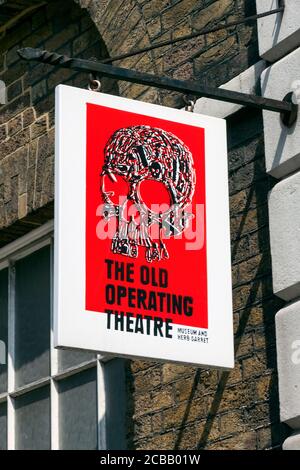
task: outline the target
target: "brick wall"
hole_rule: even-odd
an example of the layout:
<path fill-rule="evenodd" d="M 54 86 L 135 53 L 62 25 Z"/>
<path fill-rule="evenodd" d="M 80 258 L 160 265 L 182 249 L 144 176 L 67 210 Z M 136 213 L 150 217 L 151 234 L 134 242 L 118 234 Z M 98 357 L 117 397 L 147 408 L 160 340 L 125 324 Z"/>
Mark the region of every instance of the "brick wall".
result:
<path fill-rule="evenodd" d="M 229 374 L 174 365 L 134 361 L 127 362 L 128 411 L 128 446 L 132 448 L 157 449 L 187 448 L 248 449 L 277 447 L 282 441 L 286 431 L 279 423 L 274 325 L 274 314 L 281 305 L 272 295 L 268 228 L 267 193 L 272 183 L 265 175 L 261 115 L 247 110 L 228 120 L 229 146 L 234 312 L 236 339 L 236 368 Z M 70 0 L 63 2 L 54 1 L 17 25 L 0 42 L 0 77 L 8 86 L 8 104 L 0 108 L 0 246 L 53 217 L 54 87 L 61 82 L 86 87 L 87 76 L 56 69 L 46 65 L 29 64 L 19 60 L 16 51 L 19 46 L 42 47 L 81 57 L 114 55 L 193 31 L 255 13 L 254 2 L 249 0 L 80 0 L 77 6 Z M 220 85 L 246 69 L 258 60 L 256 30 L 254 24 L 235 27 L 191 41 L 120 61 L 118 65 L 184 79 L 192 78 L 211 85 Z M 183 104 L 182 96 L 137 85 L 122 83 L 116 84 L 108 80 L 104 84 L 104 90 L 130 97 L 177 107 Z"/>
<path fill-rule="evenodd" d="M 105 0 L 77 0 L 88 12 L 95 23 L 108 49 L 110 57 L 135 49 L 139 49 L 161 41 L 192 33 L 206 27 L 214 27 L 222 22 L 227 23 L 256 13 L 254 0 Z M 180 79 L 196 79 L 211 85 L 219 85 L 235 76 L 255 62 L 258 57 L 256 28 L 255 24 L 251 23 L 203 36 L 175 45 L 163 47 L 153 51 L 117 62 L 116 65 L 168 76 Z M 134 84 L 119 83 L 121 95 L 176 107 L 183 106 L 182 95 L 153 89 Z"/>
<path fill-rule="evenodd" d="M 17 49 L 27 46 L 44 48 L 68 55 L 79 56 L 83 58 L 106 57 L 107 51 L 94 24 L 85 11 L 71 1 L 50 2 L 48 6 L 41 9 L 11 29 L 0 42 L 0 79 L 5 82 L 7 89 L 7 104 L 0 107 L 0 229 L 7 229 L 2 231 L 0 239 L 0 246 L 17 237 L 22 233 L 53 216 L 54 180 L 54 89 L 57 84 L 63 83 L 86 88 L 88 83 L 88 76 L 63 69 L 57 69 L 45 64 L 27 63 L 21 60 L 17 54 Z M 104 80 L 103 91 L 118 93 L 114 81 Z"/>

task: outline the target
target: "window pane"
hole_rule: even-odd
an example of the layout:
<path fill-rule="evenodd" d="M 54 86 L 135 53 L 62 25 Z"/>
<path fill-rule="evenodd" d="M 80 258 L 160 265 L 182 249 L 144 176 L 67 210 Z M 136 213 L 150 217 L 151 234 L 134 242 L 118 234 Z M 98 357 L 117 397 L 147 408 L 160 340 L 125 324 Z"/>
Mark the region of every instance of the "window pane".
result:
<path fill-rule="evenodd" d="M 16 449 L 35 450 L 45 450 L 50 449 L 50 390 L 49 385 L 35 390 L 15 399 L 16 427 Z"/>
<path fill-rule="evenodd" d="M 6 450 L 7 448 L 7 404 L 5 403 L 0 403 L 0 450 Z"/>
<path fill-rule="evenodd" d="M 78 365 L 84 362 L 89 361 L 96 358 L 96 354 L 89 352 L 85 352 L 74 350 L 61 350 L 58 352 L 59 364 L 59 370 L 60 372 L 67 369 Z"/>
<path fill-rule="evenodd" d="M 0 393 L 6 392 L 7 388 L 7 346 L 8 306 L 8 270 L 7 269 L 0 271 Z"/>
<path fill-rule="evenodd" d="M 97 376 L 96 367 L 74 375 L 58 383 L 60 396 L 59 405 L 60 446 L 60 448 L 68 450 L 90 450 L 97 449 L 97 385 L 96 378 Z"/>
<path fill-rule="evenodd" d="M 122 450 L 126 449 L 126 392 L 125 369 L 125 361 L 122 359 L 113 359 L 104 364 L 106 405 L 106 427 L 107 433 L 106 437 L 108 450 Z"/>
<path fill-rule="evenodd" d="M 16 332 L 16 378 L 17 386 L 29 383 L 41 378 L 49 375 L 49 354 L 50 332 L 50 248 L 46 247 L 21 260 L 16 263 Z"/>

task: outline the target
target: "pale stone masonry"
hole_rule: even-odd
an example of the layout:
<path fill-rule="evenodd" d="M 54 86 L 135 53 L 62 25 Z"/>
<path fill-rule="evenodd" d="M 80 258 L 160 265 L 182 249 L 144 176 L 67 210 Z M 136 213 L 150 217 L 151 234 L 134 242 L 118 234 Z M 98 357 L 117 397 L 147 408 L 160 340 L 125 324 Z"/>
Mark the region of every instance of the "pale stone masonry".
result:
<path fill-rule="evenodd" d="M 283 445 L 283 450 L 299 450 L 300 448 L 300 433 L 297 433 L 297 432 L 293 434 L 288 438 L 286 439 Z"/>
<path fill-rule="evenodd" d="M 273 289 L 276 295 L 291 303 L 276 314 L 277 360 L 278 364 L 281 420 L 297 431 L 300 427 L 299 393 L 300 389 L 300 361 L 299 357 L 300 345 L 300 254 L 300 212 L 299 208 L 300 194 L 300 116 L 291 128 L 286 128 L 274 113 L 264 112 L 264 128 L 266 163 L 267 172 L 277 178 L 282 180 L 275 185 L 269 196 L 270 230 L 273 282 Z M 300 64 L 300 3 L 296 0 L 286 0 L 284 13 L 261 20 L 258 25 L 259 49 L 262 56 L 272 62 L 277 61 L 263 72 L 261 81 L 263 95 L 281 100 L 289 92 L 294 92 L 293 99 L 300 104 Z M 279 1 L 263 0 L 256 0 L 258 12 L 267 11 L 278 6 Z M 300 449 L 299 433 L 292 435 L 283 444 L 284 449 Z"/>
<path fill-rule="evenodd" d="M 269 16 L 258 20 L 259 50 L 261 57 L 270 62 L 274 62 L 281 58 L 294 49 L 300 46 L 300 32 L 299 27 L 300 21 L 299 0 L 256 0 L 257 14 L 262 13 L 279 7 L 284 5 L 285 8 L 284 15 L 279 13 L 273 16 Z"/>
<path fill-rule="evenodd" d="M 300 229 L 300 213 L 299 209 L 300 191 L 300 173 L 298 172 L 277 183 L 270 193 L 269 200 L 270 228 L 271 249 L 272 257 L 273 279 L 273 288 L 275 293 L 280 297 L 287 301 L 300 297 L 300 239 L 299 235 Z"/>
<path fill-rule="evenodd" d="M 284 126 L 278 113 L 263 111 L 264 125 L 265 146 L 266 164 L 266 169 L 269 174 L 277 178 L 282 178 L 300 168 L 300 122 L 299 118 L 292 128 Z M 264 96 L 280 100 L 284 99 L 289 92 L 293 91 L 296 86 L 300 88 L 300 72 L 300 47 L 268 68 L 262 73 L 261 80 L 261 89 Z"/>
<path fill-rule="evenodd" d="M 300 372 L 300 324 L 299 320 L 300 302 L 299 301 L 289 305 L 276 314 L 276 333 L 277 341 L 278 369 L 280 380 L 279 384 L 280 398 L 280 414 L 281 420 L 285 422 L 294 429 L 300 429 L 300 405 L 299 394 Z"/>

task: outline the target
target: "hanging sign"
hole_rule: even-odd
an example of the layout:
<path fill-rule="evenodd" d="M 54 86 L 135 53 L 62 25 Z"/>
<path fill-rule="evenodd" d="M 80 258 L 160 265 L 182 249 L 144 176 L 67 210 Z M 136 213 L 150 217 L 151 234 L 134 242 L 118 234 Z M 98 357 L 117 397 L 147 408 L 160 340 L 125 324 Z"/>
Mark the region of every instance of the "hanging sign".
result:
<path fill-rule="evenodd" d="M 56 88 L 55 271 L 55 346 L 60 347 L 84 349 L 121 356 L 145 358 L 224 368 L 233 368 L 233 338 L 226 131 L 225 120 L 61 85 Z"/>

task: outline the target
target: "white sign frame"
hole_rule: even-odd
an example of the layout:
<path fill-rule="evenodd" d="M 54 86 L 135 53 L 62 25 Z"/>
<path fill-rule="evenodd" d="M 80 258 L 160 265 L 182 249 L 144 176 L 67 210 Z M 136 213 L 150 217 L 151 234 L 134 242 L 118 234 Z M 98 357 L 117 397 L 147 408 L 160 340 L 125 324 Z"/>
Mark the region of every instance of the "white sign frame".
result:
<path fill-rule="evenodd" d="M 59 84 L 56 91 L 55 207 L 54 305 L 54 345 L 59 348 L 72 348 L 95 351 L 99 353 L 135 358 L 140 357 L 148 359 L 183 363 L 212 368 L 229 369 L 234 367 L 231 266 L 227 156 L 226 120 L 170 108 L 94 92 Z M 85 264 L 86 138 L 86 103 L 92 103 L 159 118 L 205 128 L 205 152 L 206 198 L 208 300 L 209 343 L 179 341 L 175 338 L 169 339 L 119 331 L 106 331 L 106 314 L 85 311 Z"/>

